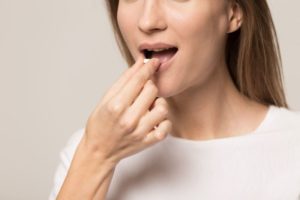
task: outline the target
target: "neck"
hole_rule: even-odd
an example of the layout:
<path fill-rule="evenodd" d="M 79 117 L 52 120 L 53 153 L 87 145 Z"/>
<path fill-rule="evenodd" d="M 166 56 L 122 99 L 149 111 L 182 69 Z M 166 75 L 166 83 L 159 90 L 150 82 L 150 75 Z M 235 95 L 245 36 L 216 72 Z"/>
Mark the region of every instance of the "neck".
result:
<path fill-rule="evenodd" d="M 224 67 L 219 72 L 215 73 L 213 77 L 200 87 L 194 87 L 184 91 L 178 95 L 167 98 L 169 105 L 169 118 L 173 124 L 171 134 L 174 136 L 188 139 L 201 140 L 227 137 L 244 134 L 254 131 L 260 124 L 267 112 L 267 106 L 263 105 L 251 100 L 240 93 L 235 87 L 226 67 Z"/>

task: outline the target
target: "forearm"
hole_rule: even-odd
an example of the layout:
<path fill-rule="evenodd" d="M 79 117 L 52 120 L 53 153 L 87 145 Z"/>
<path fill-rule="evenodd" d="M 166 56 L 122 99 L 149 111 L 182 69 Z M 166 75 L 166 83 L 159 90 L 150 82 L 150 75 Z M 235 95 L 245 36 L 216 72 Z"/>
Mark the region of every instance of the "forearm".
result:
<path fill-rule="evenodd" d="M 96 200 L 105 200 L 106 196 L 107 193 L 111 182 L 113 176 L 114 170 L 112 170 L 108 175 L 104 181 L 98 189 L 94 198 Z"/>
<path fill-rule="evenodd" d="M 67 200 L 65 199 L 80 200 L 85 199 L 90 200 L 95 199 L 96 195 L 98 200 L 104 200 L 112 177 L 115 166 L 115 164 L 111 163 L 100 158 L 93 154 L 90 149 L 86 148 L 83 141 L 81 141 L 74 155 L 72 162 L 60 191 L 57 197 L 57 200 Z"/>

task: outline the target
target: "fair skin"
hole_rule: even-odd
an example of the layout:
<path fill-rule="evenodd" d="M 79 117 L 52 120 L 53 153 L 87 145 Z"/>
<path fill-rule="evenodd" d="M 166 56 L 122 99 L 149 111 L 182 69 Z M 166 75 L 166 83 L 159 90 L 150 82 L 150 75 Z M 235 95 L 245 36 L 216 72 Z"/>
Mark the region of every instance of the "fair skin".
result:
<path fill-rule="evenodd" d="M 237 30 L 241 24 L 242 18 L 241 12 L 235 4 L 230 4 L 225 0 L 120 0 L 118 10 L 118 24 L 130 51 L 137 62 L 125 71 L 107 92 L 88 118 L 85 129 L 85 133 L 77 148 L 66 177 L 57 198 L 58 200 L 67 199 L 105 199 L 115 168 L 120 160 L 148 148 L 164 139 L 169 132 L 178 137 L 190 139 L 201 140 L 224 137 L 246 133 L 256 128 L 265 115 L 267 108 L 260 104 L 252 101 L 239 94 L 232 82 L 228 73 L 224 55 L 224 47 L 227 33 Z M 156 58 L 143 65 L 143 56 L 138 50 L 137 46 L 146 41 L 155 42 L 160 41 L 175 44 L 178 48 L 177 56 L 168 70 L 157 73 L 156 72 L 161 63 Z"/>
<path fill-rule="evenodd" d="M 170 1 L 152 0 L 136 1 L 120 0 L 118 16 L 119 27 L 130 51 L 135 58 L 141 54 L 136 47 L 142 42 L 163 42 L 175 45 L 179 48 L 177 57 L 169 69 L 151 77 L 159 91 L 159 96 L 165 98 L 169 105 L 169 119 L 173 122 L 172 135 L 183 138 L 199 140 L 211 139 L 239 135 L 253 131 L 264 118 L 267 111 L 267 107 L 249 99 L 239 93 L 233 83 L 228 72 L 224 52 L 227 34 L 236 31 L 242 23 L 242 11 L 238 5 L 224 0 L 179 0 Z"/>

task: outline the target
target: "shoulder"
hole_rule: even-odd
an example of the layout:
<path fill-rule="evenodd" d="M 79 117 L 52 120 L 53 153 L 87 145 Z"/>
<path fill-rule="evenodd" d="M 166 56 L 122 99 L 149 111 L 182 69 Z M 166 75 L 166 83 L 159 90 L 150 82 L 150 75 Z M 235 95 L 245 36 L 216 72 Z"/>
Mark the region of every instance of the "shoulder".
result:
<path fill-rule="evenodd" d="M 287 141 L 287 144 L 296 143 L 298 147 L 300 143 L 300 111 L 293 109 L 282 107 L 273 106 L 272 105 L 270 113 L 269 111 L 269 116 L 264 128 L 263 132 L 269 133 L 273 133 L 272 136 L 275 140 L 281 140 L 283 143 L 283 140 Z"/>
<path fill-rule="evenodd" d="M 279 126 L 277 127 L 282 128 L 295 129 L 300 131 L 300 111 L 294 109 L 282 107 L 275 107 L 274 111 L 274 115 L 277 115 L 276 126 Z"/>

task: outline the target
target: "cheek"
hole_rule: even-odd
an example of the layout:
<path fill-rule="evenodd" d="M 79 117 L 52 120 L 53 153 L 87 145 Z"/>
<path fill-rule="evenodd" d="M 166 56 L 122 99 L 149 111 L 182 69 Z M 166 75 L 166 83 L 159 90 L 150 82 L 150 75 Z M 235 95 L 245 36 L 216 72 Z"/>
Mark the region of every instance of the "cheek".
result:
<path fill-rule="evenodd" d="M 216 39 L 218 40 L 220 37 L 224 37 L 226 34 L 226 29 L 227 23 L 226 16 L 224 15 L 216 16 L 212 14 L 208 13 L 202 13 L 200 16 L 197 12 L 196 14 L 187 16 L 186 17 L 185 19 L 180 19 L 183 21 L 177 23 L 176 22 L 177 26 L 176 30 L 178 34 L 179 35 L 186 40 L 189 41 L 195 45 L 199 45 L 210 41 Z M 175 23 L 174 26 L 176 26 Z"/>
<path fill-rule="evenodd" d="M 119 9 L 119 11 L 117 13 L 117 20 L 118 26 L 120 30 L 122 35 L 123 35 L 124 39 L 126 38 L 124 34 L 126 34 L 128 31 L 128 27 L 130 26 L 129 24 L 130 22 L 127 17 L 127 13 L 123 11 L 121 10 L 123 9 Z"/>
<path fill-rule="evenodd" d="M 182 17 L 177 18 L 177 23 L 174 23 L 173 26 L 181 46 L 182 53 L 178 61 L 178 67 L 173 75 L 178 81 L 177 82 L 178 90 L 183 90 L 194 85 L 201 85 L 215 73 L 221 61 L 220 58 L 224 55 L 223 48 L 225 48 L 224 43 L 226 39 L 226 30 L 227 20 L 226 15 L 219 14 L 214 14 L 204 11 L 201 12 L 186 14 Z M 179 68 L 182 73 L 178 73 Z M 179 83 L 181 79 L 183 82 Z"/>
<path fill-rule="evenodd" d="M 134 19 L 136 19 L 136 17 L 133 12 L 129 12 L 124 9 L 119 9 L 117 15 L 117 20 L 118 26 L 120 30 L 121 34 L 127 45 L 129 49 L 131 49 L 131 45 L 133 45 L 134 40 L 134 35 L 133 30 L 135 30 L 135 24 Z"/>
<path fill-rule="evenodd" d="M 228 24 L 227 19 L 226 13 L 224 12 L 211 9 L 203 9 L 196 11 L 189 14 L 185 14 L 185 18 L 182 17 L 180 23 L 174 24 L 175 30 L 176 28 L 176 33 L 179 37 L 181 41 L 184 59 L 189 62 L 193 65 L 204 65 L 207 67 L 217 60 L 215 59 L 223 54 L 223 48 L 225 48 L 224 44 L 226 40 L 226 28 Z"/>

